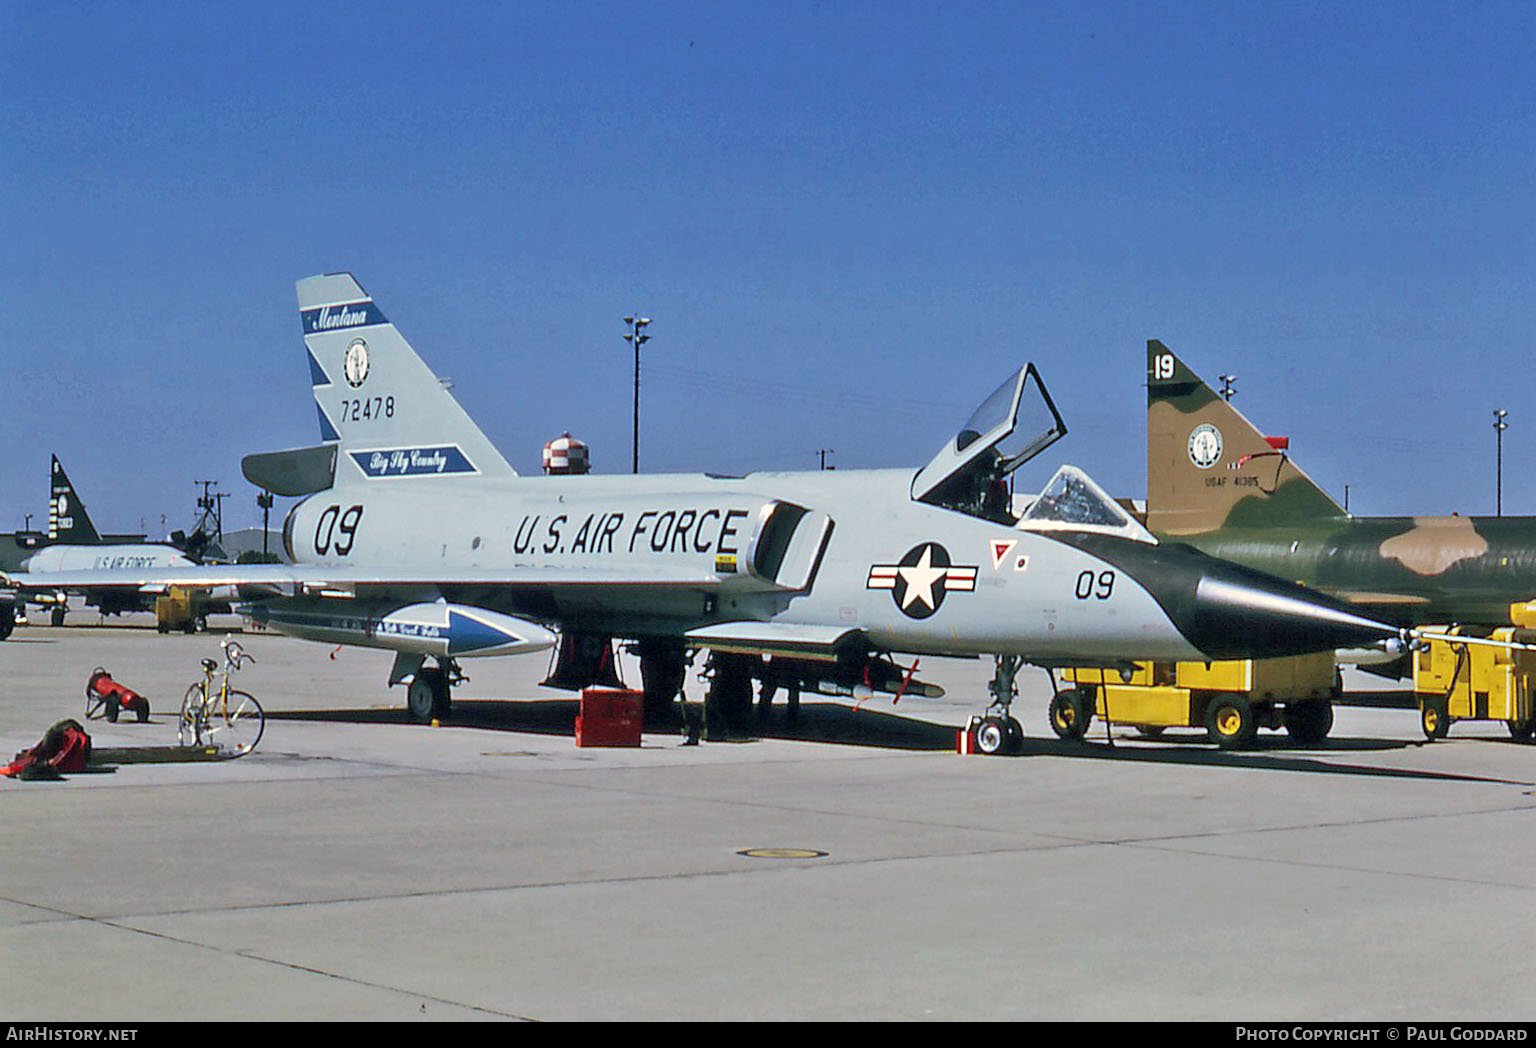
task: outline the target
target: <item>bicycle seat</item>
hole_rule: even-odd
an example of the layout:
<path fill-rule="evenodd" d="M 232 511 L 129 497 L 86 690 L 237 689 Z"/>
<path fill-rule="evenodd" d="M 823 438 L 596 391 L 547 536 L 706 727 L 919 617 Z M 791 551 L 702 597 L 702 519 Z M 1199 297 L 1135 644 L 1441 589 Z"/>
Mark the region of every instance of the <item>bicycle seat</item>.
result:
<path fill-rule="evenodd" d="M 213 659 L 203 658 L 201 661 L 204 669 L 209 673 L 213 673 L 217 668 L 217 664 Z"/>

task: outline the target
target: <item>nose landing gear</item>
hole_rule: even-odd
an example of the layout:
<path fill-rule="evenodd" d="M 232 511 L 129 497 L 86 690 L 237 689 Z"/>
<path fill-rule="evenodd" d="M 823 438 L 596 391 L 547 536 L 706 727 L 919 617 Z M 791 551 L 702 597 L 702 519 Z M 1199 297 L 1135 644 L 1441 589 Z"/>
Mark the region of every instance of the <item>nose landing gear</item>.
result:
<path fill-rule="evenodd" d="M 1019 752 L 1024 737 L 1021 724 L 1011 715 L 1011 704 L 1017 694 L 1016 677 L 1024 659 L 1015 655 L 999 654 L 994 657 L 995 668 L 993 677 L 988 686 L 992 701 L 987 710 L 974 724 L 973 731 L 978 751 L 987 755 L 1011 754 Z"/>

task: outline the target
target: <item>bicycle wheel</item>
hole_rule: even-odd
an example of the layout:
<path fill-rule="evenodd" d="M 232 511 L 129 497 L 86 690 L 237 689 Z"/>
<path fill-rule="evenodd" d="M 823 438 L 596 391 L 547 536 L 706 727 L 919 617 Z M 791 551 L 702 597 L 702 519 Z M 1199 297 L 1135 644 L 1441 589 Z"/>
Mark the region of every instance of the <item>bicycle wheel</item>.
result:
<path fill-rule="evenodd" d="M 259 742 L 264 730 L 264 712 L 253 695 L 231 688 L 224 703 L 215 702 L 207 712 L 201 741 L 218 747 L 225 757 L 238 757 L 250 752 Z"/>
<path fill-rule="evenodd" d="M 195 681 L 186 691 L 178 719 L 178 736 L 180 744 L 186 748 L 200 744 L 207 705 L 206 700 L 205 685 L 204 681 Z"/>

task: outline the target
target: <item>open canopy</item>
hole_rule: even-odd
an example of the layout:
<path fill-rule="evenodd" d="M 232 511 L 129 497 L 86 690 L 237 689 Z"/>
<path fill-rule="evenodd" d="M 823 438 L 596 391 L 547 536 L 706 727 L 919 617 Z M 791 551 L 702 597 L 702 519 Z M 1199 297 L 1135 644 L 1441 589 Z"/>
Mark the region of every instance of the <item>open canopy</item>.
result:
<path fill-rule="evenodd" d="M 1032 363 L 1020 368 L 983 401 L 956 434 L 914 478 L 911 494 L 914 499 L 987 516 L 1006 511 L 1006 493 L 1001 493 L 1001 505 L 997 504 L 999 482 L 1067 433 L 1065 425 Z"/>

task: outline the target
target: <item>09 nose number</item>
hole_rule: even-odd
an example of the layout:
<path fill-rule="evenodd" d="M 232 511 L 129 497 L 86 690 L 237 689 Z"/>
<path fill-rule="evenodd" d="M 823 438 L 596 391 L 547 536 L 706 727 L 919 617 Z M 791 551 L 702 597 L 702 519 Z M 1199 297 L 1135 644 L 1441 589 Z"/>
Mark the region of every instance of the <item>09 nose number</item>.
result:
<path fill-rule="evenodd" d="M 1115 571 L 1107 570 L 1097 573 L 1087 569 L 1077 576 L 1074 594 L 1077 599 L 1082 600 L 1094 599 L 1107 600 L 1112 596 L 1115 580 Z"/>

